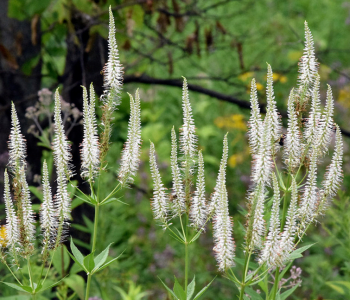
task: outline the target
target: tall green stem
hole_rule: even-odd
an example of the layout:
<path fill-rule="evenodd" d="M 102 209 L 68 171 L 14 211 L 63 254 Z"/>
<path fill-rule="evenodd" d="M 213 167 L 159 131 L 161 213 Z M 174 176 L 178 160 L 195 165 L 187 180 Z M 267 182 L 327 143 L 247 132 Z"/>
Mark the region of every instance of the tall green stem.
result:
<path fill-rule="evenodd" d="M 250 250 L 246 253 L 245 260 L 243 273 L 241 285 L 240 294 L 239 300 L 243 300 L 244 299 L 244 295 L 245 285 L 246 277 L 249 267 L 249 263 L 251 255 L 251 251 Z"/>
<path fill-rule="evenodd" d="M 99 218 L 99 202 L 96 206 L 95 204 L 95 213 L 94 224 L 94 228 L 92 244 L 92 249 L 91 253 L 94 253 L 96 249 L 97 235 L 98 224 Z M 89 298 L 90 289 L 91 283 L 92 274 L 90 272 L 88 275 L 86 290 L 85 299 L 88 300 Z"/>
<path fill-rule="evenodd" d="M 275 276 L 275 280 L 272 292 L 272 298 L 270 299 L 274 300 L 276 299 L 277 291 L 278 291 L 279 279 L 279 269 L 281 268 L 277 267 L 276 269 Z"/>
<path fill-rule="evenodd" d="M 189 246 L 188 241 L 186 241 L 185 246 L 185 294 L 187 298 L 187 294 L 188 278 L 189 261 L 189 255 L 188 250 Z"/>

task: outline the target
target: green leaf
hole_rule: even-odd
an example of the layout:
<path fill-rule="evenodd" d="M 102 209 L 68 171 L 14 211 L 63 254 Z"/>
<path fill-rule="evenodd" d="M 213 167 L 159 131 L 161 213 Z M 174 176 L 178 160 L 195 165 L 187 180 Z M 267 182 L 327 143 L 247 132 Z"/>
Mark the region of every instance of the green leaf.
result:
<path fill-rule="evenodd" d="M 70 287 L 78 296 L 81 300 L 84 300 L 85 283 L 84 279 L 81 276 L 74 274 L 64 279 L 64 281 L 68 287 Z"/>
<path fill-rule="evenodd" d="M 176 277 L 174 276 L 175 281 L 173 290 L 177 297 L 181 300 L 186 300 L 186 295 L 184 290 L 179 283 Z"/>
<path fill-rule="evenodd" d="M 333 289 L 340 294 L 345 295 L 345 294 L 350 295 L 350 282 L 344 281 L 329 281 L 325 283 Z"/>
<path fill-rule="evenodd" d="M 42 288 L 41 287 L 40 292 L 43 292 L 44 291 L 52 288 L 59 284 L 65 277 L 61 279 L 60 280 L 52 284 L 46 284 L 46 285 L 44 284 Z"/>
<path fill-rule="evenodd" d="M 195 288 L 195 275 L 194 277 L 190 284 L 188 285 L 187 290 L 187 300 L 190 300 L 194 292 Z"/>
<path fill-rule="evenodd" d="M 79 264 L 83 266 L 84 264 L 84 257 L 77 247 L 75 245 L 72 238 L 71 237 L 71 241 L 70 245 L 73 256 L 74 256 Z"/>
<path fill-rule="evenodd" d="M 119 256 L 109 261 L 103 265 L 99 268 L 100 272 L 102 270 L 111 264 L 115 261 L 121 257 L 123 253 L 124 253 L 125 249 Z"/>
<path fill-rule="evenodd" d="M 94 260 L 95 266 L 93 270 L 92 269 L 92 273 L 94 273 L 104 264 L 108 257 L 110 247 L 112 244 L 112 243 L 108 245 L 100 254 L 96 256 Z"/>
<path fill-rule="evenodd" d="M 52 261 L 53 265 L 58 272 L 61 278 L 62 276 L 62 265 L 63 263 L 63 267 L 64 271 L 67 271 L 71 260 L 70 259 L 69 251 L 67 249 L 65 245 L 61 245 L 62 248 L 63 246 L 63 250 L 59 249 L 55 254 L 54 251 L 51 251 L 51 253 Z M 62 258 L 61 251 L 63 251 L 63 262 L 62 262 Z"/>
<path fill-rule="evenodd" d="M 92 270 L 93 270 L 95 266 L 94 258 L 94 254 L 93 252 L 91 253 L 84 258 L 84 265 L 86 269 L 90 274 Z"/>
<path fill-rule="evenodd" d="M 71 228 L 72 227 L 82 232 L 88 233 L 91 234 L 91 231 L 89 230 L 90 229 L 82 225 L 78 224 L 71 224 Z"/>
<path fill-rule="evenodd" d="M 113 202 L 117 201 L 123 204 L 129 205 L 128 204 L 120 200 L 120 198 L 118 198 L 112 197 L 114 198 L 110 198 L 100 203 L 100 206 Z"/>
<path fill-rule="evenodd" d="M 197 300 L 203 293 L 204 295 L 204 293 L 209 287 L 215 279 L 217 277 L 213 277 L 215 278 L 207 285 L 195 296 L 193 300 Z"/>
<path fill-rule="evenodd" d="M 32 288 L 28 286 L 21 286 L 17 284 L 11 283 L 0 281 L 2 283 L 16 290 L 24 292 L 29 293 L 31 294 L 32 292 Z"/>
<path fill-rule="evenodd" d="M 300 253 L 302 253 L 308 249 L 316 243 L 312 243 L 314 244 L 310 244 L 297 249 L 291 253 L 288 259 L 289 260 L 295 260 L 295 259 L 303 257 L 304 256 Z"/>
<path fill-rule="evenodd" d="M 31 193 L 35 195 L 35 197 L 37 197 L 42 203 L 43 199 L 43 194 L 37 187 L 33 186 L 30 186 L 28 187 Z"/>
<path fill-rule="evenodd" d="M 17 296 L 1 297 L 0 296 L 0 300 L 28 300 L 32 297 L 29 295 L 15 295 Z"/>
<path fill-rule="evenodd" d="M 250 299 L 255 300 L 263 300 L 263 298 L 255 291 L 251 288 L 250 287 L 246 287 L 244 291 L 250 296 Z"/>
<path fill-rule="evenodd" d="M 161 282 L 168 292 L 172 295 L 173 295 L 173 297 L 177 300 L 179 300 L 175 293 L 158 277 Z"/>
<path fill-rule="evenodd" d="M 284 292 L 280 295 L 280 300 L 284 300 L 294 292 L 299 286 L 300 285 L 295 285 L 295 286 L 288 290 Z"/>

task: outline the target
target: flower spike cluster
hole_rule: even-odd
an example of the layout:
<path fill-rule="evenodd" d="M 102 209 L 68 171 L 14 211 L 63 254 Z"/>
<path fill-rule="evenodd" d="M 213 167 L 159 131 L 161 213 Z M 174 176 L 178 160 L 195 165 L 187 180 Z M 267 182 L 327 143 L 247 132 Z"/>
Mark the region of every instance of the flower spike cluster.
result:
<path fill-rule="evenodd" d="M 100 161 L 99 158 L 100 154 L 99 148 L 99 144 L 97 132 L 97 128 L 95 110 L 95 94 L 94 89 L 92 83 L 90 86 L 90 103 L 89 103 L 87 90 L 83 86 L 83 112 L 84 120 L 83 118 L 84 134 L 83 139 L 81 147 L 81 177 L 87 179 L 90 183 L 93 182 L 94 178 L 98 174 Z"/>
<path fill-rule="evenodd" d="M 227 161 L 228 153 L 228 148 L 227 135 L 226 133 L 223 143 L 223 154 L 219 173 L 214 194 L 215 207 L 213 221 L 214 238 L 215 244 L 214 250 L 216 259 L 218 264 L 219 271 L 224 271 L 230 267 L 234 266 L 234 255 L 235 246 L 232 234 L 233 223 L 231 217 L 229 216 L 228 203 L 228 196 L 226 188 L 226 183 L 225 170 Z"/>
<path fill-rule="evenodd" d="M 130 106 L 131 110 L 130 114 L 130 118 L 128 126 L 128 131 L 127 140 L 125 144 L 124 149 L 122 153 L 121 166 L 118 178 L 122 185 L 124 186 L 129 183 L 133 183 L 133 178 L 135 175 L 139 165 L 140 158 L 141 136 L 141 122 L 140 101 L 139 92 L 137 89 L 135 96 L 135 101 L 131 94 L 129 94 L 130 100 Z"/>

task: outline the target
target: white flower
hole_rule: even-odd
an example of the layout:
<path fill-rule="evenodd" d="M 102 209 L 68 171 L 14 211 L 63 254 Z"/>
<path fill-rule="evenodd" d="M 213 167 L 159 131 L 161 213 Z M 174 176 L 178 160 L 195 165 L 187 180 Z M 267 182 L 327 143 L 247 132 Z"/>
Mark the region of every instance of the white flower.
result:
<path fill-rule="evenodd" d="M 154 188 L 153 195 L 152 208 L 155 220 L 159 220 L 162 226 L 166 227 L 168 224 L 168 218 L 169 208 L 168 197 L 165 191 L 158 168 L 156 163 L 155 150 L 154 145 L 151 141 L 150 148 L 150 165 L 151 173 L 153 180 Z"/>
<path fill-rule="evenodd" d="M 92 83 L 90 86 L 90 102 L 89 104 L 87 91 L 85 87 L 83 87 L 83 117 L 84 134 L 82 143 L 81 156 L 81 177 L 86 179 L 90 182 L 92 182 L 98 173 L 99 169 L 100 160 L 99 159 L 99 144 L 97 132 L 97 128 L 95 110 L 95 94 L 94 89 Z"/>
<path fill-rule="evenodd" d="M 193 118 L 192 113 L 192 109 L 189 100 L 187 81 L 185 77 L 183 83 L 182 97 L 183 119 L 183 125 L 180 130 L 181 131 L 180 138 L 180 149 L 185 158 L 183 162 L 184 169 L 188 164 L 190 168 L 194 165 L 195 159 L 197 152 L 197 146 L 196 148 L 197 141 L 197 137 L 195 133 L 195 127 Z"/>
<path fill-rule="evenodd" d="M 192 226 L 198 230 L 202 229 L 205 224 L 207 217 L 207 212 L 205 192 L 205 182 L 204 163 L 203 156 L 201 151 L 199 151 L 198 156 L 198 171 L 196 188 L 194 196 L 192 199 L 190 213 L 191 226 Z"/>
<path fill-rule="evenodd" d="M 297 228 L 296 222 L 298 210 L 297 206 L 298 196 L 297 185 L 294 177 L 292 177 L 292 183 L 291 187 L 292 191 L 291 194 L 291 201 L 288 210 L 287 214 L 286 223 L 283 230 L 278 249 L 278 252 L 276 256 L 276 262 L 275 260 L 276 265 L 280 266 L 284 265 L 289 258 L 290 253 L 294 250 L 295 246 L 294 241 Z"/>
<path fill-rule="evenodd" d="M 303 148 L 301 142 L 297 116 L 294 105 L 294 100 L 295 98 L 294 91 L 292 90 L 289 97 L 288 104 L 288 125 L 286 137 L 284 147 L 284 157 L 286 161 L 287 167 L 288 165 L 290 172 L 294 169 L 299 166 Z"/>
<path fill-rule="evenodd" d="M 57 222 L 57 214 L 52 197 L 49 179 L 48 169 L 46 161 L 44 161 L 43 166 L 43 180 L 42 184 L 43 188 L 43 201 L 40 212 L 40 222 L 43 235 L 43 241 L 44 247 L 49 249 L 53 246 L 54 238 L 55 238 L 58 225 Z"/>
<path fill-rule="evenodd" d="M 251 115 L 248 123 L 249 125 L 248 135 L 249 139 L 248 139 L 252 154 L 255 155 L 258 153 L 260 145 L 259 142 L 260 142 L 261 130 L 262 122 L 258 100 L 256 84 L 254 77 L 251 82 L 251 92 L 250 96 L 251 106 Z"/>
<path fill-rule="evenodd" d="M 55 111 L 54 115 L 55 127 L 55 135 L 53 143 L 53 149 L 54 161 L 56 169 L 57 179 L 57 192 L 55 198 L 55 208 L 59 215 L 59 227 L 62 228 L 64 222 L 71 218 L 70 214 L 71 210 L 70 206 L 71 200 L 67 190 L 67 181 L 73 174 L 70 163 L 71 158 L 70 147 L 64 132 L 63 123 L 61 117 L 61 110 L 60 97 L 57 88 L 55 95 Z M 58 235 L 59 237 L 61 233 L 59 231 Z"/>
<path fill-rule="evenodd" d="M 322 183 L 323 189 L 321 192 L 321 200 L 318 209 L 317 213 L 322 213 L 327 205 L 327 201 L 334 197 L 339 189 L 342 181 L 343 174 L 342 170 L 343 154 L 343 144 L 340 127 L 336 124 L 336 144 L 331 163 L 327 168 L 327 173 L 326 171 L 325 177 Z"/>
<path fill-rule="evenodd" d="M 14 254 L 16 253 L 16 249 L 17 247 L 21 247 L 20 242 L 19 221 L 14 208 L 12 198 L 11 198 L 9 178 L 7 171 L 8 170 L 5 170 L 4 177 L 4 198 L 6 214 L 6 239 L 8 247 L 10 248 L 12 253 Z"/>
<path fill-rule="evenodd" d="M 183 182 L 180 169 L 178 165 L 177 152 L 177 146 L 176 135 L 174 127 L 173 126 L 171 133 L 171 137 L 172 141 L 171 146 L 171 168 L 172 172 L 173 192 L 173 206 L 174 216 L 180 216 L 186 209 L 185 194 L 183 185 L 182 180 Z"/>
<path fill-rule="evenodd" d="M 265 242 L 264 247 L 260 255 L 259 262 L 261 264 L 266 262 L 268 267 L 274 266 L 277 249 L 280 236 L 280 222 L 279 218 L 280 204 L 280 193 L 277 179 L 275 173 L 272 173 L 273 185 L 273 192 L 274 190 L 273 199 L 273 203 L 271 211 L 270 223 L 269 228 L 269 232 Z"/>
<path fill-rule="evenodd" d="M 18 173 L 21 168 L 26 166 L 26 160 L 25 162 L 26 154 L 26 143 L 22 134 L 21 133 L 20 124 L 17 115 L 15 107 L 13 101 L 11 104 L 11 131 L 8 144 L 9 150 L 9 166 L 10 170 L 14 173 Z"/>
<path fill-rule="evenodd" d="M 131 107 L 130 118 L 128 128 L 127 140 L 124 147 L 122 154 L 121 165 L 118 178 L 122 185 L 133 182 L 133 178 L 138 170 L 140 158 L 141 138 L 141 119 L 139 91 L 137 89 L 135 96 L 135 101 L 130 93 L 129 95 L 130 99 L 130 109 Z"/>
<path fill-rule="evenodd" d="M 315 137 L 317 133 L 318 127 L 320 125 L 321 113 L 321 104 L 319 91 L 320 87 L 320 77 L 317 73 L 312 93 L 312 97 L 311 106 L 310 110 L 309 117 L 307 120 L 306 127 L 304 132 L 304 136 L 308 144 L 310 145 Z"/>
<path fill-rule="evenodd" d="M 300 60 L 299 65 L 299 75 L 298 80 L 299 90 L 299 94 L 301 97 L 305 96 L 307 97 L 311 95 L 314 81 L 316 77 L 318 69 L 318 64 L 315 55 L 313 38 L 310 30 L 306 21 L 305 22 L 305 44 L 304 53 Z"/>
<path fill-rule="evenodd" d="M 276 153 L 280 145 L 276 142 L 279 140 L 281 133 L 281 122 L 280 117 L 277 110 L 276 104 L 273 87 L 273 74 L 271 66 L 267 64 L 268 68 L 267 77 L 267 83 L 266 92 L 267 100 L 266 115 L 265 119 L 266 121 L 267 119 L 270 124 L 271 129 L 271 141 L 272 149 L 273 153 Z"/>
<path fill-rule="evenodd" d="M 221 192 L 223 183 L 227 182 L 226 181 L 226 171 L 228 155 L 228 147 L 227 134 L 226 134 L 223 141 L 223 150 L 222 159 L 221 159 L 219 172 L 217 177 L 216 186 L 215 186 L 213 194 L 211 195 L 210 202 L 208 210 L 208 214 L 210 218 L 213 214 L 214 214 L 217 207 Z"/>
<path fill-rule="evenodd" d="M 233 222 L 229 215 L 228 206 L 228 197 L 226 187 L 226 168 L 228 153 L 228 148 L 227 135 L 226 133 L 223 143 L 223 154 L 221 162 L 220 169 L 214 193 L 211 204 L 215 206 L 215 210 L 212 206 L 211 209 L 214 212 L 213 223 L 214 238 L 215 244 L 214 250 L 219 270 L 223 272 L 228 268 L 234 266 L 234 255 L 235 246 L 232 233 Z"/>

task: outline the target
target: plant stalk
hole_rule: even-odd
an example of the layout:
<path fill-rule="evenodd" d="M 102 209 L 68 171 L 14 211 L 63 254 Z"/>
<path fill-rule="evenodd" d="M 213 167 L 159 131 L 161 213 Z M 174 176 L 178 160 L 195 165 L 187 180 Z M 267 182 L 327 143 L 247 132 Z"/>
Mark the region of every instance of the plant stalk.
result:
<path fill-rule="evenodd" d="M 243 275 L 241 284 L 240 295 L 239 300 L 243 300 L 244 298 L 245 283 L 246 277 L 249 267 L 249 263 L 251 254 L 251 250 L 249 250 L 246 254 L 245 259 Z"/>
<path fill-rule="evenodd" d="M 92 249 L 91 253 L 94 253 L 96 249 L 97 236 L 97 232 L 99 219 L 99 202 L 96 206 L 95 204 L 95 211 L 94 226 L 94 230 L 92 244 Z M 88 300 L 89 298 L 90 289 L 91 283 L 92 274 L 90 272 L 88 275 L 87 283 L 86 287 L 85 300 Z"/>

